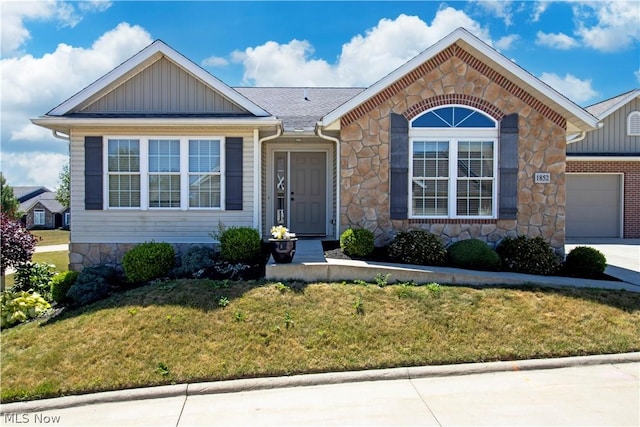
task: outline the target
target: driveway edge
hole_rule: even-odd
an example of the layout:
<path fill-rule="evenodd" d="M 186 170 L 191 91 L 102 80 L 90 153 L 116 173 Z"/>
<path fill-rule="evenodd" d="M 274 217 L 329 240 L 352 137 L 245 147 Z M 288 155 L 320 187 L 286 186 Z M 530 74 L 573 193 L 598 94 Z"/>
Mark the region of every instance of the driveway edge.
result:
<path fill-rule="evenodd" d="M 531 359 L 527 360 L 412 367 L 296 375 L 284 377 L 268 377 L 188 384 L 183 384 L 114 391 L 33 401 L 4 404 L 0 407 L 0 413 L 28 413 L 105 403 L 174 397 L 229 393 L 280 388 L 311 386 L 358 382 L 441 377 L 512 371 L 539 370 L 610 364 L 640 362 L 640 352 L 614 354 L 569 357 L 546 359 Z"/>

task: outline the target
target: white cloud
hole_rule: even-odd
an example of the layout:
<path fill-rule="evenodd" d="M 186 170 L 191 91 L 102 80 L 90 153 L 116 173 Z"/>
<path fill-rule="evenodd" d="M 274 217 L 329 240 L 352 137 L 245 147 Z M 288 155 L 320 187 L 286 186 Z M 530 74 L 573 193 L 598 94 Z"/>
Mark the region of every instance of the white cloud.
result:
<path fill-rule="evenodd" d="M 101 12 L 111 7 L 110 1 L 93 0 L 73 3 L 51 0 L 29 1 L 16 1 L 2 0 L 1 35 L 1 52 L 3 57 L 21 55 L 20 48 L 30 39 L 31 35 L 25 23 L 31 21 L 57 21 L 58 25 L 64 27 L 75 27 L 82 19 L 82 13 Z"/>
<path fill-rule="evenodd" d="M 232 53 L 232 60 L 243 64 L 245 70 L 242 83 L 260 86 L 368 86 L 381 78 L 457 28 L 464 27 L 487 43 L 492 44 L 488 31 L 461 11 L 449 7 L 439 10 L 430 25 L 415 16 L 400 15 L 395 20 L 381 19 L 376 26 L 366 31 L 364 35 L 358 34 L 342 46 L 342 50 L 335 64 L 330 64 L 326 60 L 313 58 L 314 49 L 310 42 L 305 40 L 293 40 L 285 44 L 281 44 L 271 41 L 259 46 Z"/>
<path fill-rule="evenodd" d="M 511 26 L 513 23 L 513 0 L 478 0 L 474 2 L 483 9 L 489 14 L 494 17 L 503 19 L 506 26 Z"/>
<path fill-rule="evenodd" d="M 599 51 L 608 52 L 623 50 L 640 41 L 640 27 L 639 23 L 640 11 L 640 1 L 617 1 L 587 2 L 579 2 L 575 4 L 573 9 L 577 27 L 576 34 L 580 36 L 585 45 Z"/>
<path fill-rule="evenodd" d="M 205 67 L 221 67 L 225 66 L 229 64 L 228 60 L 222 57 L 214 56 L 210 56 L 212 57 L 207 58 L 202 61 L 202 65 Z"/>
<path fill-rule="evenodd" d="M 550 2 L 551 1 L 545 0 L 541 0 L 543 1 L 537 1 L 534 3 L 532 17 L 532 21 L 534 22 L 538 22 L 541 16 L 547 9 Z"/>
<path fill-rule="evenodd" d="M 590 100 L 599 95 L 592 87 L 592 82 L 590 79 L 582 80 L 570 74 L 566 74 L 564 78 L 554 73 L 543 72 L 539 78 L 557 91 L 576 103 L 583 103 Z"/>
<path fill-rule="evenodd" d="M 63 153 L 45 152 L 13 153 L 2 153 L 2 172 L 10 186 L 44 186 L 52 190 L 58 186 L 58 176 L 64 164 L 68 163 L 68 157 L 66 143 L 60 140 L 54 140 L 53 144 L 59 144 L 62 148 Z"/>
<path fill-rule="evenodd" d="M 512 49 L 515 43 L 520 40 L 520 36 L 516 34 L 512 34 L 505 36 L 496 41 L 495 46 L 497 49 L 502 50 L 507 50 Z"/>
<path fill-rule="evenodd" d="M 545 33 L 538 30 L 535 43 L 539 45 L 547 46 L 553 48 L 563 50 L 567 50 L 578 46 L 579 44 L 575 39 L 563 33 Z"/>
<path fill-rule="evenodd" d="M 640 67 L 638 70 L 634 72 L 634 74 L 639 84 L 640 84 Z"/>

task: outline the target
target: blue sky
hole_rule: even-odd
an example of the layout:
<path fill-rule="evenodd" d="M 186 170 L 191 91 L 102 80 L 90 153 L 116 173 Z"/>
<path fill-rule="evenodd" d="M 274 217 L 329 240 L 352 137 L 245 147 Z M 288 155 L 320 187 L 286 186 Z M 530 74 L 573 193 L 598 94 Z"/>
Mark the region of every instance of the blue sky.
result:
<path fill-rule="evenodd" d="M 59 172 L 67 159 L 67 146 L 64 141 L 53 138 L 49 132 L 30 124 L 29 119 L 45 113 L 143 48 L 155 39 L 161 39 L 230 86 L 368 86 L 458 27 L 463 26 L 527 70 L 581 106 L 590 105 L 640 86 L 640 2 L 634 1 L 384 1 L 325 2 L 173 1 L 0 1 L 2 34 L 1 71 L 1 168 L 10 185 L 44 185 L 52 189 L 57 186 Z"/>

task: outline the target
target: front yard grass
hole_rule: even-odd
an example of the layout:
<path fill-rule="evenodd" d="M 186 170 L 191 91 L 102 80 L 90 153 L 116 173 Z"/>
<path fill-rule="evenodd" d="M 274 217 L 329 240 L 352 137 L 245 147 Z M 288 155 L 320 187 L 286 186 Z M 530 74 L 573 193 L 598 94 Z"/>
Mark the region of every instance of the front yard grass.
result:
<path fill-rule="evenodd" d="M 68 244 L 69 240 L 70 232 L 67 230 L 31 230 L 31 235 L 32 234 L 38 238 L 37 246 L 44 246 L 64 244 Z"/>
<path fill-rule="evenodd" d="M 153 284 L 114 295 L 107 299 L 48 321 L 41 320 L 2 331 L 2 403 L 6 402 L 165 384 L 335 371 L 627 352 L 640 350 L 640 293 L 586 289 L 523 289 L 393 285 L 385 286 L 354 284 L 289 284 L 252 282 L 231 283 L 206 280 L 179 280 Z"/>

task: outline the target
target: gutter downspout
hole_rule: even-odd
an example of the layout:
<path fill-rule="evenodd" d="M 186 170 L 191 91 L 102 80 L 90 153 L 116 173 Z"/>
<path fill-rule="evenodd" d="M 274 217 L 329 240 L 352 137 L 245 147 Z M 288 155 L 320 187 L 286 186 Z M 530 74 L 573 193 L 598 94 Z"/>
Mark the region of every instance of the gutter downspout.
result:
<path fill-rule="evenodd" d="M 340 165 L 339 160 L 340 152 L 339 139 L 322 133 L 322 128 L 319 121 L 315 128 L 317 135 L 321 138 L 325 140 L 333 141 L 335 144 L 335 158 L 336 180 L 336 201 L 336 215 L 334 235 L 337 240 L 340 236 L 339 232 L 340 228 L 340 190 L 339 175 Z"/>
<path fill-rule="evenodd" d="M 68 135 L 60 134 L 58 130 L 52 129 L 52 133 L 55 138 L 68 141 L 69 143 L 70 139 L 70 136 Z"/>
<path fill-rule="evenodd" d="M 263 143 L 277 138 L 282 135 L 282 124 L 278 124 L 276 128 L 276 133 L 259 139 L 259 129 L 254 129 L 254 140 L 258 141 L 257 159 L 255 159 L 257 172 L 255 179 L 258 183 L 253 187 L 259 189 L 258 194 L 258 199 L 256 205 L 258 207 L 257 212 L 257 227 L 261 236 L 263 235 L 262 224 L 262 200 L 263 188 L 262 171 L 261 167 L 262 163 L 262 149 Z"/>
<path fill-rule="evenodd" d="M 577 136 L 571 139 L 566 141 L 566 144 L 569 144 L 581 141 L 582 140 L 586 137 L 587 132 L 585 131 L 581 131 Z"/>

